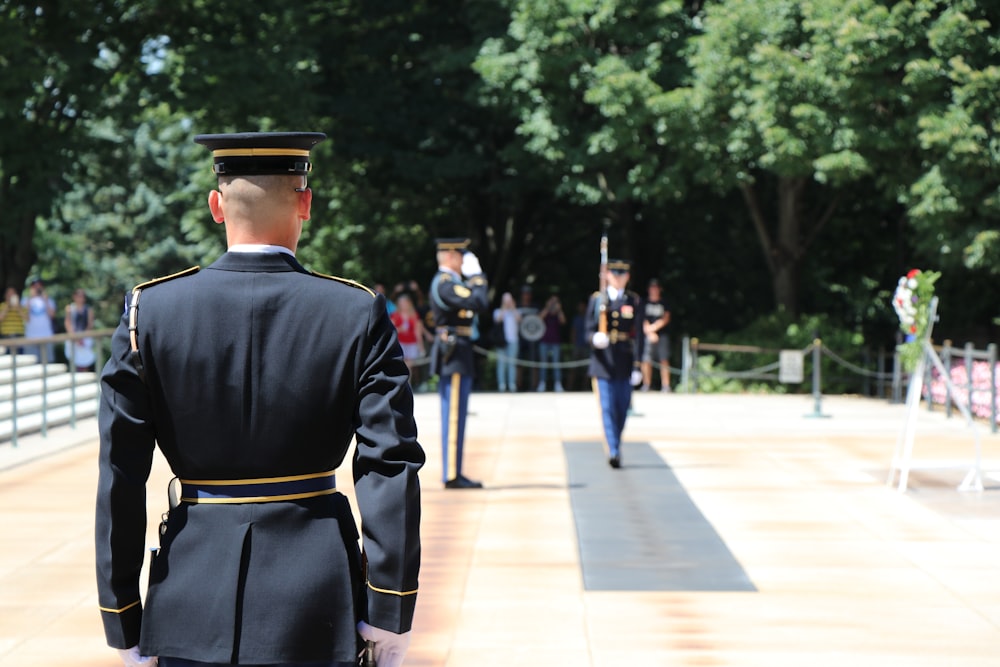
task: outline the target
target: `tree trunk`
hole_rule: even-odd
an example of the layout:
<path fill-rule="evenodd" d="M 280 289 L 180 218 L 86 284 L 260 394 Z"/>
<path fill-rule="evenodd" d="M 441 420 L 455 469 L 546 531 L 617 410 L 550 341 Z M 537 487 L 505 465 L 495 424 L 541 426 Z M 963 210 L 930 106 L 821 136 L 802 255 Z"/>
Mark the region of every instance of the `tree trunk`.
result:
<path fill-rule="evenodd" d="M 779 177 L 777 186 L 777 231 L 772 235 L 755 190 L 750 184 L 741 185 L 741 190 L 760 240 L 772 281 L 772 288 L 776 308 L 787 310 L 793 317 L 798 315 L 799 268 L 805 250 L 801 232 L 802 221 L 801 206 L 802 194 L 808 179 L 802 177 Z"/>
<path fill-rule="evenodd" d="M 41 211 L 34 211 L 27 213 L 15 213 L 23 210 L 27 207 L 13 200 L 20 192 L 17 188 L 12 186 L 10 178 L 4 178 L 0 185 L 0 202 L 3 202 L 8 213 L 0 223 L 0 276 L 3 282 L 2 288 L 13 287 L 20 293 L 23 289 L 29 272 L 37 259 L 37 254 L 34 249 L 35 221 Z"/>
<path fill-rule="evenodd" d="M 804 252 L 802 233 L 802 194 L 807 181 L 804 177 L 789 178 L 781 177 L 778 183 L 778 233 L 774 251 L 776 260 L 772 274 L 774 296 L 777 307 L 785 310 L 794 318 L 799 314 L 798 301 L 800 267 Z"/>

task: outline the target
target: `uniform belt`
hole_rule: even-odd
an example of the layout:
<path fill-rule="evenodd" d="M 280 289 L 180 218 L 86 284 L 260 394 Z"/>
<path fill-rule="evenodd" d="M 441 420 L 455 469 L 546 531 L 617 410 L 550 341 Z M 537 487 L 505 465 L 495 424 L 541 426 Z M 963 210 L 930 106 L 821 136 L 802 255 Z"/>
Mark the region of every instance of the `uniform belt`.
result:
<path fill-rule="evenodd" d="M 472 326 L 458 326 L 454 327 L 440 327 L 435 330 L 438 335 L 445 335 L 451 333 L 465 337 L 471 337 L 472 333 Z"/>
<path fill-rule="evenodd" d="M 319 473 L 281 477 L 226 480 L 189 480 L 181 479 L 181 501 L 195 504 L 208 503 L 225 504 L 274 502 L 309 498 L 336 493 L 335 470 Z"/>
<path fill-rule="evenodd" d="M 620 331 L 612 331 L 608 333 L 609 341 L 613 344 L 618 343 L 631 342 L 631 336 L 628 332 Z"/>

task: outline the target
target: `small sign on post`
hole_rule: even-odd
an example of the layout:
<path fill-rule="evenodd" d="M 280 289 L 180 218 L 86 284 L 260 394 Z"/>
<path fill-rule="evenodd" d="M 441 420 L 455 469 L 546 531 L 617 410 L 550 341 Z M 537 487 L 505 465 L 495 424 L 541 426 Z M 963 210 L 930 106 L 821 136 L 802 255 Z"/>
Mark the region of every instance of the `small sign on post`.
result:
<path fill-rule="evenodd" d="M 779 381 L 788 384 L 802 383 L 804 379 L 804 353 L 800 350 L 781 350 L 779 353 Z"/>

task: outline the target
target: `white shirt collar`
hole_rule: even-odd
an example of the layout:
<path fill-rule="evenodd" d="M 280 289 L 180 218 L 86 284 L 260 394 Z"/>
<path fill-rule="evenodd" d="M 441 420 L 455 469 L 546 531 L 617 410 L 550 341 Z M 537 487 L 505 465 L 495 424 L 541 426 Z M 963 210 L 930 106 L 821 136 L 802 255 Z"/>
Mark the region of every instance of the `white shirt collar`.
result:
<path fill-rule="evenodd" d="M 607 290 L 608 294 L 611 300 L 617 300 L 621 292 L 621 291 L 613 287 L 609 286 L 608 285 Z"/>
<path fill-rule="evenodd" d="M 283 246 L 263 244 L 236 244 L 228 247 L 228 252 L 239 253 L 258 253 L 271 254 L 284 253 L 294 257 L 294 253 L 289 249 Z"/>

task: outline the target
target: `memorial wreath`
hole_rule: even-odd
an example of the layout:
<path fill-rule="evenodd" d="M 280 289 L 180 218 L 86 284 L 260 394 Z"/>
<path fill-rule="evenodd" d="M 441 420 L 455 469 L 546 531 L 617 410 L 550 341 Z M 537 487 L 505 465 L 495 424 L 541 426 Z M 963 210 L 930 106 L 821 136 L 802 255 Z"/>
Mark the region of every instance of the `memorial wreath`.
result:
<path fill-rule="evenodd" d="M 923 353 L 923 344 L 929 324 L 931 302 L 934 295 L 934 284 L 941 274 L 937 272 L 913 269 L 899 279 L 893 298 L 893 305 L 900 322 L 900 327 L 905 336 L 905 342 L 898 347 L 902 366 L 908 372 L 913 372 Z"/>

